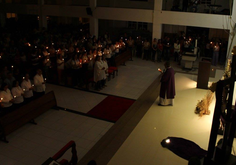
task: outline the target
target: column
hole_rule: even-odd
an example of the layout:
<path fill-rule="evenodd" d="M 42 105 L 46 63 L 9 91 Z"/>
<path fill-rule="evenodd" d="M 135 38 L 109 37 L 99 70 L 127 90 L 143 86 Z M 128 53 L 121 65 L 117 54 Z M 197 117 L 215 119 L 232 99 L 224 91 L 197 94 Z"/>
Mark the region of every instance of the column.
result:
<path fill-rule="evenodd" d="M 39 13 L 39 27 L 40 31 L 42 28 L 46 28 L 47 30 L 47 17 L 44 13 L 43 8 L 44 4 L 44 0 L 38 0 L 39 10 L 40 10 Z"/>
<path fill-rule="evenodd" d="M 230 26 L 230 33 L 228 41 L 228 49 L 226 59 L 226 66 L 227 64 L 228 59 L 232 59 L 232 55 L 231 52 L 234 46 L 236 46 L 236 22 L 235 24 L 236 20 L 236 1 L 234 1 L 232 5 L 233 5 L 232 7 L 232 11 L 231 18 L 229 18 L 229 27 L 230 25 L 230 21 L 232 26 L 231 28 Z"/>
<path fill-rule="evenodd" d="M 4 27 L 6 23 L 6 13 L 0 13 L 0 23 L 1 27 Z"/>
<path fill-rule="evenodd" d="M 90 16 L 89 20 L 90 18 L 90 34 L 92 35 L 96 35 L 94 36 L 98 37 L 98 19 L 93 15 L 94 16 Z M 90 0 L 89 2 L 91 10 L 94 11 L 97 5 L 97 0 Z"/>
<path fill-rule="evenodd" d="M 164 0 L 155 0 L 154 3 L 153 19 L 153 30 L 152 39 L 156 38 L 159 39 L 161 38 L 162 30 L 162 24 L 160 24 L 156 18 L 157 15 L 161 13 L 162 9 L 162 1 Z"/>

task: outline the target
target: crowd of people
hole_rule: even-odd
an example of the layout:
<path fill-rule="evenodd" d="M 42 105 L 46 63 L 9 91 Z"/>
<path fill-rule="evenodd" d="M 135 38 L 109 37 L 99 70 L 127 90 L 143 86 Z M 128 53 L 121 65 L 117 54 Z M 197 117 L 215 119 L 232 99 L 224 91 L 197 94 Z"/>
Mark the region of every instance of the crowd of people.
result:
<path fill-rule="evenodd" d="M 9 32 L 7 29 L 1 29 L 0 38 L 0 67 L 1 103 L 2 107 L 7 107 L 13 104 L 18 104 L 28 100 L 29 96 L 41 96 L 37 92 L 45 92 L 45 82 L 51 82 L 63 85 L 70 85 L 76 87 L 86 88 L 88 80 L 92 78 L 95 83 L 95 89 L 100 90 L 106 86 L 106 81 L 108 74 L 108 70 L 109 66 L 115 66 L 115 62 L 114 57 L 127 49 L 132 53 L 132 57 L 142 58 L 144 60 L 151 60 L 154 62 L 169 61 L 173 55 L 175 61 L 180 62 L 182 52 L 194 49 L 194 38 L 186 38 L 181 36 L 171 39 L 167 36 L 163 39 L 158 39 L 154 38 L 152 42 L 140 36 L 134 39 L 126 34 L 122 35 L 116 42 L 111 40 L 108 33 L 97 38 L 91 35 L 81 28 L 64 25 L 52 30 L 28 30 L 26 31 L 17 29 Z M 219 53 L 216 51 L 224 50 L 225 44 L 214 42 L 207 42 L 203 52 L 209 57 L 212 52 L 214 64 L 218 64 Z M 41 87 L 38 87 L 39 80 Z M 10 104 L 5 104 L 6 101 Z"/>

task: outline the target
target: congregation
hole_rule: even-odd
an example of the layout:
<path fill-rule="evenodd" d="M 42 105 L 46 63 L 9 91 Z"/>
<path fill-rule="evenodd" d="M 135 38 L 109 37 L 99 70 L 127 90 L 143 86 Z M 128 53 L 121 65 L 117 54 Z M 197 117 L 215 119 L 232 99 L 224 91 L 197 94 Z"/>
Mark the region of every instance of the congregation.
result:
<path fill-rule="evenodd" d="M 0 38 L 0 79 L 1 89 L 0 96 L 1 107 L 9 108 L 13 105 L 19 105 L 34 96 L 36 98 L 41 96 L 45 91 L 45 86 L 46 82 L 54 83 L 84 89 L 88 89 L 88 83 L 91 79 L 95 84 L 95 90 L 99 91 L 106 86 L 106 81 L 108 74 L 108 68 L 112 66 L 116 66 L 115 57 L 128 49 L 132 54 L 131 59 L 135 56 L 144 60 L 150 60 L 154 62 L 170 61 L 171 57 L 180 64 L 181 58 L 181 54 L 185 51 L 191 51 L 195 44 L 195 38 L 188 37 L 181 35 L 171 39 L 167 36 L 163 39 L 155 39 L 151 42 L 146 38 L 139 36 L 134 40 L 134 36 L 129 36 L 125 33 L 116 42 L 111 40 L 111 36 L 107 33 L 97 38 L 89 34 L 85 29 L 66 25 L 58 25 L 56 29 L 48 30 L 43 29 L 39 31 L 35 29 L 26 31 L 17 29 L 16 31 L 10 32 L 6 29 L 1 29 Z M 206 44 L 201 53 L 206 53 L 202 56 L 213 57 L 209 54 L 218 54 L 214 52 L 222 50 L 227 44 L 220 43 L 216 42 L 198 42 L 200 46 L 204 43 Z M 213 62 L 216 66 L 219 57 Z"/>

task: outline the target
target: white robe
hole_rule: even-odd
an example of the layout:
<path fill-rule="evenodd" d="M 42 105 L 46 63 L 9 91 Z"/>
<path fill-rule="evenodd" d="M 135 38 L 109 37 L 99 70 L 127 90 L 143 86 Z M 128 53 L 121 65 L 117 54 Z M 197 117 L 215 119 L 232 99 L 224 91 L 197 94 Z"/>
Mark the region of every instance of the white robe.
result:
<path fill-rule="evenodd" d="M 44 82 L 44 79 L 42 75 L 41 76 L 37 74 L 34 76 L 34 82 L 35 86 L 34 91 L 37 92 L 44 92 L 46 87 L 45 88 L 45 84 L 41 84 Z"/>
<path fill-rule="evenodd" d="M 101 69 L 104 67 L 102 61 L 96 61 L 94 67 L 94 82 L 97 82 L 103 79 L 104 77 L 104 73 L 103 72 L 105 71 Z"/>
<path fill-rule="evenodd" d="M 23 96 L 21 95 L 24 94 L 24 93 L 20 86 L 16 87 L 13 87 L 11 90 L 12 94 L 14 98 L 14 103 L 17 104 L 22 103 L 24 100 Z"/>

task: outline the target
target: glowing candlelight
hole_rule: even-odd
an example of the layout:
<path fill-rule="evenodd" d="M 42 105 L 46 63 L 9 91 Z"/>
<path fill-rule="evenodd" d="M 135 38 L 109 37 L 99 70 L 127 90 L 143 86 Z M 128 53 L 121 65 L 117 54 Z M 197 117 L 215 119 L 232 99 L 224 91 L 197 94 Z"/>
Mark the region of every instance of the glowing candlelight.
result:
<path fill-rule="evenodd" d="M 89 59 L 92 60 L 92 58 Z"/>
<path fill-rule="evenodd" d="M 25 77 L 22 78 L 25 79 Z"/>
<path fill-rule="evenodd" d="M 29 48 L 31 45 L 29 42 L 28 44 Z"/>
<path fill-rule="evenodd" d="M 84 63 L 86 63 L 86 60 L 84 60 Z"/>
<path fill-rule="evenodd" d="M 48 47 L 45 48 L 48 49 Z"/>
<path fill-rule="evenodd" d="M 49 59 L 46 60 L 49 61 Z"/>
<path fill-rule="evenodd" d="M 39 58 L 41 58 L 41 55 L 39 55 Z"/>
<path fill-rule="evenodd" d="M 64 61 L 64 58 L 61 60 Z"/>
<path fill-rule="evenodd" d="M 83 63 L 80 62 L 79 64 L 81 65 Z"/>
<path fill-rule="evenodd" d="M 0 60 L 2 58 L 0 55 Z"/>
<path fill-rule="evenodd" d="M 13 97 L 16 98 L 16 96 Z"/>
<path fill-rule="evenodd" d="M 25 89 L 22 90 L 25 91 Z"/>
<path fill-rule="evenodd" d="M 12 67 L 11 65 L 12 69 L 14 68 L 13 64 Z"/>
<path fill-rule="evenodd" d="M 44 80 L 46 81 L 46 77 Z"/>
<path fill-rule="evenodd" d="M 170 143 L 170 139 L 166 139 L 165 141 L 166 143 Z"/>
<path fill-rule="evenodd" d="M 34 87 L 34 84 L 32 84 L 32 87 Z"/>
<path fill-rule="evenodd" d="M 209 43 L 212 44 L 212 42 Z"/>
<path fill-rule="evenodd" d="M 4 98 L 1 98 L 1 102 L 3 99 Z"/>
<path fill-rule="evenodd" d="M 68 49 L 65 50 L 68 51 Z"/>
<path fill-rule="evenodd" d="M 54 43 L 51 44 L 54 45 Z"/>
<path fill-rule="evenodd" d="M 79 50 L 76 52 L 79 53 Z"/>
<path fill-rule="evenodd" d="M 37 46 L 34 47 L 37 49 Z"/>
<path fill-rule="evenodd" d="M 50 55 L 50 53 L 47 54 Z"/>

